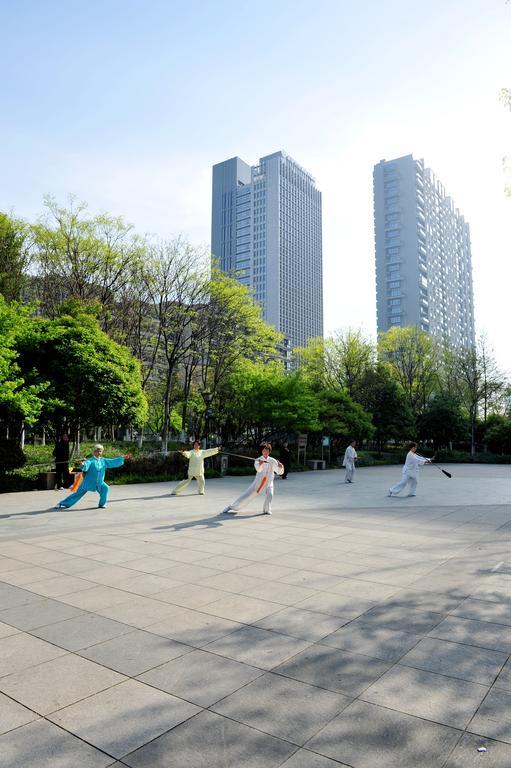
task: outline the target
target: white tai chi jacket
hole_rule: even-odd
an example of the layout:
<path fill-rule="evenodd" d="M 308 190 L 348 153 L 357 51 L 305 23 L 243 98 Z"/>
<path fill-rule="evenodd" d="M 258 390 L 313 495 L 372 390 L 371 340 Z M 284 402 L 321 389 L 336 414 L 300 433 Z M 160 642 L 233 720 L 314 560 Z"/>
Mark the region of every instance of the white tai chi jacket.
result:
<path fill-rule="evenodd" d="M 429 460 L 411 451 L 409 451 L 406 457 L 405 463 L 402 470 L 402 475 L 408 477 L 417 478 L 418 471 L 419 467 L 429 462 Z"/>
<path fill-rule="evenodd" d="M 352 468 L 354 467 L 354 463 L 356 458 L 358 458 L 357 452 L 353 446 L 349 445 L 346 449 L 342 465 L 343 467 Z"/>

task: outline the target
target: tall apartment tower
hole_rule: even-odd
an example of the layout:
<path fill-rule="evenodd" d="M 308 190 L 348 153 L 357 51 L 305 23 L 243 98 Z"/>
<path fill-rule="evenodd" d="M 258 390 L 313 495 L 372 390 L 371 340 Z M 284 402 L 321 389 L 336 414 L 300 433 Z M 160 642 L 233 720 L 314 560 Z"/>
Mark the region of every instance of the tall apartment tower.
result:
<path fill-rule="evenodd" d="M 432 171 L 424 167 L 424 162 L 409 155 L 388 161 L 382 160 L 373 168 L 377 303 L 377 330 L 383 332 L 394 326 L 416 326 L 429 333 L 441 342 L 460 350 L 474 345 L 475 339 L 470 234 L 468 225 Z"/>
<path fill-rule="evenodd" d="M 284 334 L 288 348 L 304 346 L 309 338 L 323 335 L 322 257 L 322 214 L 321 193 L 316 188 L 314 178 L 284 152 L 280 151 L 261 158 L 256 166 L 250 166 L 237 157 L 213 165 L 212 225 L 212 253 L 221 269 L 252 289 L 255 300 L 261 305 L 264 319 Z"/>

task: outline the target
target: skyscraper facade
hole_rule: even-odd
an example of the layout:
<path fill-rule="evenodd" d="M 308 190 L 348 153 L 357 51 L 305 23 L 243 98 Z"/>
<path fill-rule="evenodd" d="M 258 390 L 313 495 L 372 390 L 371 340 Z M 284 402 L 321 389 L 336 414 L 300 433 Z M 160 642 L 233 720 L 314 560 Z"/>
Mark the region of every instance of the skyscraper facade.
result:
<path fill-rule="evenodd" d="M 212 231 L 212 253 L 221 269 L 252 289 L 255 300 L 261 305 L 264 319 L 284 334 L 289 348 L 306 345 L 307 339 L 323 335 L 322 256 L 322 218 L 321 193 L 316 188 L 314 178 L 284 152 L 280 151 L 261 158 L 256 166 L 250 166 L 237 157 L 225 161 L 213 166 Z"/>
<path fill-rule="evenodd" d="M 415 326 L 429 333 L 441 342 L 459 350 L 473 346 L 475 341 L 470 232 L 468 224 L 431 170 L 424 167 L 424 162 L 409 155 L 389 161 L 383 160 L 374 166 L 374 212 L 378 332 L 383 332 L 394 326 Z"/>

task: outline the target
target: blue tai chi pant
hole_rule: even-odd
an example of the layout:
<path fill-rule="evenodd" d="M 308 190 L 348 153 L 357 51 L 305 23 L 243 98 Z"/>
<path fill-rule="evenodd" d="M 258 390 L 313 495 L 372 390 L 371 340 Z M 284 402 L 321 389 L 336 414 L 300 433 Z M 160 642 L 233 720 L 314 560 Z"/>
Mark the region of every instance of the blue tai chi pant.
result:
<path fill-rule="evenodd" d="M 60 502 L 60 505 L 68 508 L 72 506 L 82 498 L 85 493 L 90 492 L 99 492 L 99 507 L 105 506 L 108 499 L 109 491 L 109 487 L 104 480 L 105 476 L 105 470 L 122 466 L 124 462 L 124 457 L 107 458 L 103 457 L 98 458 L 93 457 L 84 461 L 81 466 L 84 476 L 82 484 L 75 493 L 69 495 Z"/>
<path fill-rule="evenodd" d="M 66 497 L 60 504 L 68 508 L 76 504 L 87 492 L 94 492 L 90 489 L 80 487 L 77 491 Z M 108 500 L 109 494 L 109 486 L 104 482 L 96 489 L 99 494 L 99 506 L 105 506 Z"/>

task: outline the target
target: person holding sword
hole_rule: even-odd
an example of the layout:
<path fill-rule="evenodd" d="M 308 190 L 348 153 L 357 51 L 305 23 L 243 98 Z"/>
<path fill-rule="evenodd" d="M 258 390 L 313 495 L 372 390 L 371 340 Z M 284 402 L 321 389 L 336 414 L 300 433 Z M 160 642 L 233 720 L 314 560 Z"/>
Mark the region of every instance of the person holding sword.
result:
<path fill-rule="evenodd" d="M 418 471 L 420 466 L 432 463 L 435 457 L 428 459 L 417 454 L 417 443 L 413 442 L 407 447 L 409 448 L 402 471 L 402 479 L 389 490 L 388 495 L 389 497 L 398 495 L 408 483 L 409 489 L 408 497 L 415 497 L 418 479 Z"/>
<path fill-rule="evenodd" d="M 260 493 L 264 493 L 263 515 L 272 515 L 271 505 L 274 491 L 274 478 L 275 474 L 280 475 L 284 474 L 284 467 L 282 463 L 270 456 L 272 447 L 270 443 L 263 443 L 261 447 L 262 451 L 262 455 L 254 461 L 254 467 L 256 471 L 256 477 L 247 490 L 242 493 L 237 499 L 229 504 L 222 512 L 224 514 L 234 514 L 245 506 Z"/>

